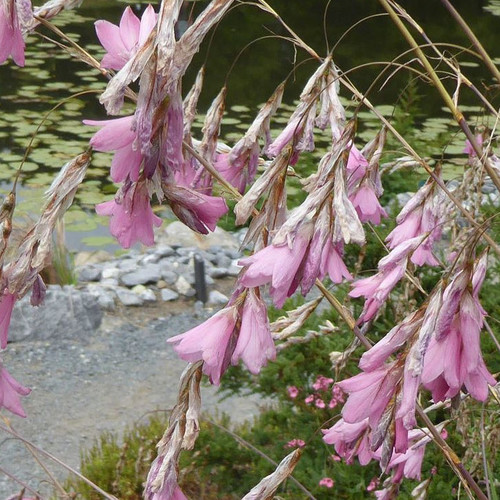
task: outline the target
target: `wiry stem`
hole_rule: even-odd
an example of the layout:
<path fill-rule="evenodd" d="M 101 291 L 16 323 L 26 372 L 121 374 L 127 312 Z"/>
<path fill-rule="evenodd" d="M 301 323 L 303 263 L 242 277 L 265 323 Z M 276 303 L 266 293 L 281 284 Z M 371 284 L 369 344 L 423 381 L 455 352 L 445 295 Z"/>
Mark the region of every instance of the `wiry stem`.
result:
<path fill-rule="evenodd" d="M 53 455 L 48 452 L 37 446 L 33 443 L 22 436 L 11 428 L 7 426 L 0 425 L 0 430 L 4 431 L 18 439 L 22 442 L 31 446 L 35 450 L 48 458 L 64 468 L 75 475 L 108 500 L 118 500 L 115 496 L 111 495 L 103 490 L 94 483 L 77 471 Z"/>
<path fill-rule="evenodd" d="M 474 46 L 477 51 L 481 56 L 484 62 L 496 80 L 500 83 L 500 72 L 474 33 L 470 28 L 465 21 L 458 12 L 448 0 L 440 0 L 460 26 L 461 28 Z"/>
<path fill-rule="evenodd" d="M 264 459 L 269 462 L 274 466 L 277 467 L 279 464 L 271 458 L 249 442 L 237 434 L 233 432 L 229 429 L 207 418 L 204 419 L 204 420 L 221 430 L 225 432 L 235 439 L 239 443 L 243 446 L 249 448 Z M 291 475 L 289 478 L 293 482 L 305 493 L 307 497 L 313 500 L 317 500 L 306 487 Z"/>
<path fill-rule="evenodd" d="M 458 124 L 466 136 L 477 155 L 496 187 L 500 192 L 500 179 L 487 157 L 483 157 L 482 151 L 462 113 L 449 94 L 427 58 L 422 50 L 411 34 L 387 0 L 379 0 L 390 16 L 392 20 L 408 43 L 412 47 L 448 108 L 449 108 Z"/>

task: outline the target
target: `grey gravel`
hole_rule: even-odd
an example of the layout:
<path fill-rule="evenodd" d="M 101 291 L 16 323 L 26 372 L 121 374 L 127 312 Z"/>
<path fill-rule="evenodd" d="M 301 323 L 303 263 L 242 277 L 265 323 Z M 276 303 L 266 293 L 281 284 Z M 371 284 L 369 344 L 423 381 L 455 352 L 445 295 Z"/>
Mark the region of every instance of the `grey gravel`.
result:
<path fill-rule="evenodd" d="M 25 341 L 9 345 L 3 356 L 3 362 L 15 378 L 32 389 L 32 393 L 23 399 L 23 405 L 28 416 L 26 420 L 9 414 L 13 427 L 23 436 L 77 470 L 80 460 L 80 449 L 89 448 L 103 431 L 121 434 L 127 426 L 144 419 L 154 410 L 172 408 L 176 399 L 179 377 L 185 365 L 176 355 L 166 339 L 196 326 L 203 318 L 195 319 L 191 307 L 188 312 L 175 315 L 166 314 L 160 317 L 156 309 L 150 316 L 156 319 L 145 319 L 131 313 L 146 310 L 128 309 L 126 314 L 106 315 L 100 328 L 72 338 L 31 341 Z M 0 466 L 35 488 L 47 494 L 49 490 L 46 476 L 21 443 L 5 435 L 0 456 Z M 214 387 L 204 387 L 202 391 L 203 407 L 207 412 L 226 411 L 236 420 L 248 419 L 258 411 L 257 398 L 232 398 L 219 403 Z M 18 493 L 20 489 L 14 481 L 0 474 L 0 499 Z M 59 479 L 65 478 L 65 470 L 46 459 L 42 459 Z M 205 318 L 208 312 L 200 310 Z"/>

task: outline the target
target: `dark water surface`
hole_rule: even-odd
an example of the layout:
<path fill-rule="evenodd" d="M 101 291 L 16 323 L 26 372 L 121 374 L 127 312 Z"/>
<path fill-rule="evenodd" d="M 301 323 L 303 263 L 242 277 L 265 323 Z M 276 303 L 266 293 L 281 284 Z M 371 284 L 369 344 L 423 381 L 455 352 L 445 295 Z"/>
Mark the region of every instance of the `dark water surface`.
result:
<path fill-rule="evenodd" d="M 41 36 L 34 34 L 27 39 L 26 68 L 18 68 L 9 61 L 0 67 L 0 183 L 7 190 L 31 136 L 44 117 L 58 102 L 68 99 L 42 124 L 22 173 L 21 212 L 33 217 L 38 213 L 43 192 L 64 163 L 84 149 L 95 129 L 81 125 L 83 118 L 104 119 L 105 114 L 97 99 L 107 82 L 99 73 L 74 60 Z M 186 91 L 202 63 L 206 62 L 206 77 L 199 110 L 205 111 L 226 80 L 228 84 L 226 121 L 222 133 L 227 143 L 232 143 L 252 119 L 259 104 L 265 101 L 281 81 L 288 77 L 285 104 L 275 120 L 276 126 L 284 124 L 303 85 L 318 64 L 282 37 L 287 35 L 279 23 L 269 15 L 252 6 L 238 4 L 221 22 L 209 44 L 203 45 L 184 81 Z M 344 71 L 351 70 L 349 77 L 362 92 L 367 91 L 384 66 L 380 64 L 358 67 L 375 61 L 387 63 L 409 48 L 376 0 L 333 0 L 324 18 L 326 0 L 271 0 L 271 4 L 304 41 L 322 56 L 334 46 L 334 61 Z M 66 216 L 69 248 L 77 249 L 111 243 L 103 220 L 93 215 L 93 206 L 116 190 L 107 177 L 111 155 L 97 152 L 85 183 L 77 194 L 77 204 Z M 93 21 L 102 18 L 117 24 L 126 3 L 106 0 L 85 0 L 79 10 L 61 14 L 54 22 L 67 34 L 100 60 L 104 53 L 95 36 Z M 402 3 L 423 27 L 432 40 L 470 47 L 469 43 L 438 0 L 409 0 Z M 462 0 L 454 2 L 496 62 L 500 61 L 500 2 Z M 412 89 L 418 100 L 418 109 L 413 120 L 421 129 L 422 138 L 429 137 L 430 143 L 439 134 L 452 133 L 456 130 L 437 93 L 430 88 L 416 83 Z M 381 88 L 391 70 L 371 90 L 369 96 L 387 116 L 391 116 L 393 107 L 409 80 L 409 73 L 403 70 L 395 75 Z M 495 89 L 490 90 L 492 79 L 478 59 L 451 46 L 446 53 L 456 55 L 470 79 L 493 99 Z M 482 123 L 482 113 L 473 94 L 463 89 L 461 101 L 471 123 Z M 367 112 L 359 114 L 360 143 L 374 135 L 377 124 Z M 462 147 L 462 138 L 448 144 L 446 154 L 458 153 Z M 129 2 L 139 16 L 148 2 Z M 377 16 L 364 20 L 341 38 L 352 25 L 369 16 Z M 200 10 L 206 2 L 196 2 L 195 11 Z M 447 71 L 444 64 L 433 61 L 440 70 Z M 351 95 L 342 90 L 347 105 Z M 407 62 L 412 55 L 406 54 L 400 61 Z M 449 89 L 454 91 L 454 81 L 450 78 Z M 91 93 L 70 98 L 81 91 Z M 441 154 L 440 150 L 431 150 L 427 154 Z M 48 37 L 57 38 L 53 34 L 43 31 Z M 201 117 L 195 125 L 201 129 Z"/>

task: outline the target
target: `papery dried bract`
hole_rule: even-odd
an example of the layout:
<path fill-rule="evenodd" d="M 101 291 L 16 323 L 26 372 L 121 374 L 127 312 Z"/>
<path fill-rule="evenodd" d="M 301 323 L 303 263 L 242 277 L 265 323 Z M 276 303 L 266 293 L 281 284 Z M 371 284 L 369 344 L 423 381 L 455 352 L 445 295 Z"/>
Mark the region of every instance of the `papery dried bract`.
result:
<path fill-rule="evenodd" d="M 275 492 L 282 482 L 288 478 L 292 473 L 302 454 L 302 449 L 299 448 L 288 455 L 282 460 L 275 471 L 261 480 L 254 488 L 241 499 L 244 500 L 271 500 L 274 496 Z"/>

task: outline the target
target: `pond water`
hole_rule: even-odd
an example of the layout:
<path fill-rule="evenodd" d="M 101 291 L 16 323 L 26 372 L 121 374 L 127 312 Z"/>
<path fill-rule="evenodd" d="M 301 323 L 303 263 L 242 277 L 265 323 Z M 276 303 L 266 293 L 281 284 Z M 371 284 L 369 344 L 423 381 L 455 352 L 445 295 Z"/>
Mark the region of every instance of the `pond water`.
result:
<path fill-rule="evenodd" d="M 72 59 L 40 35 L 33 34 L 27 40 L 26 68 L 18 68 L 10 62 L 0 66 L 0 183 L 4 190 L 8 190 L 33 132 L 37 133 L 21 173 L 20 213 L 34 219 L 42 202 L 43 193 L 62 165 L 85 148 L 95 129 L 81 125 L 82 118 L 103 119 L 105 115 L 97 96 L 105 87 L 106 81 L 99 73 Z M 280 36 L 285 34 L 279 23 L 255 7 L 240 5 L 232 10 L 218 27 L 209 45 L 203 47 L 185 78 L 187 90 L 201 64 L 206 61 L 206 78 L 199 111 L 205 111 L 226 79 L 228 83 L 227 111 L 222 133 L 223 139 L 232 144 L 252 119 L 259 104 L 267 99 L 278 83 L 290 75 L 283 105 L 275 120 L 277 126 L 284 124 L 305 81 L 316 66 Z M 271 4 L 297 33 L 321 55 L 335 45 L 334 59 L 341 70 L 353 69 L 348 75 L 361 91 L 368 89 L 381 70 L 381 63 L 354 69 L 372 61 L 391 61 L 408 47 L 386 16 L 379 16 L 366 19 L 341 38 L 348 28 L 362 19 L 383 12 L 376 0 L 332 1 L 323 27 L 323 14 L 327 0 L 273 0 Z M 438 158 L 455 156 L 463 147 L 463 140 L 442 103 L 438 94 L 413 81 L 401 101 L 400 114 L 409 114 L 408 123 L 419 131 L 411 136 L 426 156 Z M 104 245 L 115 248 L 107 230 L 107 220 L 95 216 L 93 209 L 95 204 L 111 197 L 116 189 L 108 178 L 111 154 L 96 153 L 86 180 L 78 192 L 75 205 L 66 216 L 67 243 L 70 249 L 79 250 Z M 106 19 L 117 24 L 126 3 L 103 0 L 85 0 L 79 10 L 62 13 L 54 23 L 99 59 L 104 53 L 96 38 L 93 23 L 97 19 Z M 496 62 L 500 64 L 500 1 L 489 2 L 462 0 L 453 3 L 468 21 Z M 433 40 L 468 46 L 468 42 L 438 1 L 407 0 L 405 5 Z M 400 71 L 381 88 L 384 76 L 369 94 L 386 116 L 392 116 L 396 102 L 409 81 L 409 73 Z M 469 54 L 450 48 L 482 91 L 488 93 L 493 80 L 480 63 Z M 482 111 L 471 92 L 462 91 L 463 108 L 472 124 L 484 123 Z M 378 124 L 368 112 L 360 112 L 358 129 L 360 144 L 373 136 Z M 138 15 L 148 2 L 128 2 Z M 350 94 L 343 92 L 344 104 L 349 105 Z M 200 9 L 206 2 L 196 2 L 195 9 Z M 201 115 L 194 125 L 201 130 Z M 456 175 L 452 166 L 446 175 Z M 239 55 L 228 77 L 227 72 Z M 449 87 L 452 91 L 455 83 L 450 80 Z"/>

